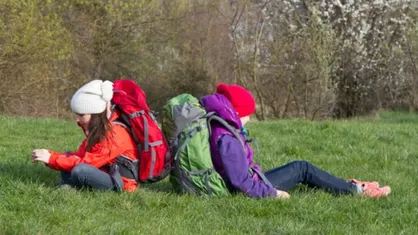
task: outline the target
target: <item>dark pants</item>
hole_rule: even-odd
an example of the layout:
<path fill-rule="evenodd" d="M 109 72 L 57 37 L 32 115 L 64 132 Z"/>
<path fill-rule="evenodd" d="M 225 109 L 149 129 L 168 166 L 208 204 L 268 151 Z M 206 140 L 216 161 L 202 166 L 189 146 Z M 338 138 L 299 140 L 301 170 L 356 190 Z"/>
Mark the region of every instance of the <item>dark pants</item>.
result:
<path fill-rule="evenodd" d="M 62 184 L 68 184 L 74 187 L 79 188 L 85 188 L 102 190 L 106 190 L 121 191 L 123 185 L 120 185 L 120 182 L 116 182 L 116 181 L 112 176 L 105 172 L 99 169 L 87 164 L 79 164 L 73 168 L 71 172 L 61 172 Z"/>
<path fill-rule="evenodd" d="M 267 171 L 265 174 L 268 180 L 272 183 L 273 187 L 280 190 L 287 191 L 295 187 L 299 183 L 305 184 L 316 188 L 320 188 L 337 195 L 344 194 L 351 194 L 356 192 L 356 186 L 350 182 L 346 182 L 344 179 L 338 178 L 318 168 L 310 163 L 306 161 L 293 161 L 283 166 Z"/>

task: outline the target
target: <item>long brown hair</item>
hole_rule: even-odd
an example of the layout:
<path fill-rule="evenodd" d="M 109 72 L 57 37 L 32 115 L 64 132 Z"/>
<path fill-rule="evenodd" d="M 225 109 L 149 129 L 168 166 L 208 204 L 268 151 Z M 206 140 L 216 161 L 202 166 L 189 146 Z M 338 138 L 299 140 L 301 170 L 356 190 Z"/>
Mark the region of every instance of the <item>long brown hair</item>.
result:
<path fill-rule="evenodd" d="M 91 147 L 105 139 L 108 131 L 110 130 L 111 126 L 111 125 L 108 118 L 107 119 L 107 114 L 106 109 L 104 112 L 97 114 L 92 114 L 91 117 L 88 129 L 88 133 L 86 149 L 87 151 L 91 149 Z"/>

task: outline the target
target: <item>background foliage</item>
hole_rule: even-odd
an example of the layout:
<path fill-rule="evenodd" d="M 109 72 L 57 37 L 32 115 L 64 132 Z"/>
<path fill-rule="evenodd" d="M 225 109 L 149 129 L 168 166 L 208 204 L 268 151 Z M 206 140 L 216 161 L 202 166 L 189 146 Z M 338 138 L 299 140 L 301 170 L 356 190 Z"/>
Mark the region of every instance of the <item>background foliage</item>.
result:
<path fill-rule="evenodd" d="M 261 119 L 291 117 L 300 117 L 308 119 L 331 117 L 348 117 L 371 113 L 381 109 L 400 109 L 416 110 L 418 106 L 418 49 L 417 2 L 409 0 L 280 0 L 161 0 L 157 1 L 141 0 L 68 0 L 2 0 L 0 6 L 0 114 L 10 114 L 67 117 L 69 100 L 74 91 L 82 84 L 92 79 L 106 79 L 113 80 L 124 77 L 136 80 L 146 91 L 152 108 L 158 110 L 169 97 L 184 92 L 189 92 L 197 96 L 212 93 L 217 82 L 239 83 L 251 89 L 258 101 L 257 117 Z"/>

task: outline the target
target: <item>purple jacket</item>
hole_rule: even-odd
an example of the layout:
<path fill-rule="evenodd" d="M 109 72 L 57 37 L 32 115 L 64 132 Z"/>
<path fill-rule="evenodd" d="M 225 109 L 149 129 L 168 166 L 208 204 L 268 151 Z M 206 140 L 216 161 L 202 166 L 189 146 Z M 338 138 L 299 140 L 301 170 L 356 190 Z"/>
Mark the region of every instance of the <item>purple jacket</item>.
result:
<path fill-rule="evenodd" d="M 211 126 L 212 130 L 212 134 L 210 138 L 210 143 L 212 159 L 215 169 L 221 176 L 229 187 L 242 192 L 251 197 L 260 198 L 272 196 L 275 197 L 277 194 L 276 190 L 271 186 L 266 184 L 258 178 L 259 177 L 255 174 L 251 177 L 248 170 L 251 165 L 260 170 L 262 169 L 253 163 L 253 152 L 250 146 L 246 143 L 242 134 L 241 137 L 245 144 L 245 150 L 232 133 L 218 124 L 212 122 Z M 242 124 L 232 105 L 227 98 L 220 94 L 207 95 L 200 100 L 207 112 L 214 112 L 223 119 L 235 129 L 242 129 Z"/>

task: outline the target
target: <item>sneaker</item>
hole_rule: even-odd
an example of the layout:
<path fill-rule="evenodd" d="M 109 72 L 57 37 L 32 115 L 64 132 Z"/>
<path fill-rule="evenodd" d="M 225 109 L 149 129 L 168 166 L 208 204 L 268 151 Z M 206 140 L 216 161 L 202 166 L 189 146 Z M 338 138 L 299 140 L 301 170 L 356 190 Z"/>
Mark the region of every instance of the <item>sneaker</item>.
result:
<path fill-rule="evenodd" d="M 354 179 L 349 179 L 349 181 L 356 185 L 357 185 L 363 188 L 373 187 L 377 187 L 377 188 L 379 187 L 379 183 L 376 181 L 361 181 Z"/>
<path fill-rule="evenodd" d="M 64 181 L 60 179 L 61 180 L 57 180 L 54 185 L 54 186 L 56 189 L 60 189 L 67 190 L 75 188 L 72 185 L 64 183 Z"/>
<path fill-rule="evenodd" d="M 69 184 L 62 184 L 56 187 L 56 188 L 60 190 L 72 190 L 75 188 Z"/>
<path fill-rule="evenodd" d="M 54 184 L 54 187 L 59 187 L 64 184 L 65 184 L 63 180 L 61 179 L 57 180 Z"/>
<path fill-rule="evenodd" d="M 363 197 L 365 196 L 373 198 L 378 198 L 386 196 L 391 192 L 391 188 L 389 186 L 385 186 L 380 188 L 378 187 L 370 187 L 363 189 L 363 193 L 361 193 L 362 198 Z"/>
<path fill-rule="evenodd" d="M 355 179 L 351 179 L 351 182 L 361 188 L 362 191 L 360 195 L 363 197 L 365 196 L 373 198 L 379 198 L 385 196 L 386 196 L 391 192 L 391 188 L 389 186 L 379 187 L 379 183 L 375 181 L 370 181 L 372 182 L 366 181 L 359 181 Z"/>

